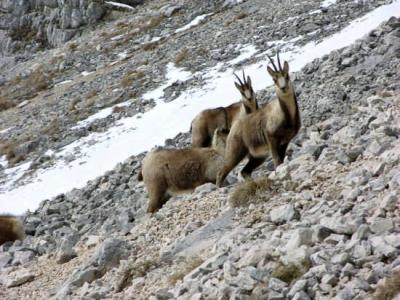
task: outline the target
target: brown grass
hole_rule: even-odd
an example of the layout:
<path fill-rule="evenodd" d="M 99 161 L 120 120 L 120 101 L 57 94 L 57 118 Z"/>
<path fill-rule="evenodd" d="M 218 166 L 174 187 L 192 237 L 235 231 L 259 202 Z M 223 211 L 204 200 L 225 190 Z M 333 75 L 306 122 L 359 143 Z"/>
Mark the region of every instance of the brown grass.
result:
<path fill-rule="evenodd" d="M 16 152 L 16 145 L 14 142 L 9 141 L 5 142 L 0 142 L 0 156 L 6 155 L 6 158 L 10 164 L 11 165 L 17 164 L 19 162 L 25 159 L 26 158 L 22 155 L 17 155 Z"/>
<path fill-rule="evenodd" d="M 160 16 L 155 16 L 151 17 L 148 21 L 141 25 L 140 28 L 143 30 L 148 30 L 156 27 L 160 25 L 160 24 L 164 18 L 162 15 L 158 15 Z"/>
<path fill-rule="evenodd" d="M 167 279 L 170 284 L 174 286 L 179 280 L 181 280 L 188 274 L 193 270 L 202 264 L 204 261 L 203 259 L 197 256 L 195 256 L 187 258 L 183 265 L 172 273 Z"/>
<path fill-rule="evenodd" d="M 246 12 L 242 12 L 240 13 L 235 16 L 235 20 L 238 20 L 246 18 L 248 15 Z"/>
<path fill-rule="evenodd" d="M 308 271 L 310 267 L 310 263 L 308 262 L 303 262 L 303 266 L 298 266 L 294 264 L 289 264 L 285 265 L 280 260 L 277 267 L 272 271 L 271 276 L 277 278 L 289 284 L 293 281 L 299 278 Z"/>
<path fill-rule="evenodd" d="M 72 51 L 76 50 L 78 48 L 78 44 L 75 42 L 71 42 L 67 44 L 67 48 Z"/>
<path fill-rule="evenodd" d="M 394 299 L 394 297 L 400 294 L 400 270 L 397 270 L 390 276 L 382 280 L 378 285 L 373 295 L 373 299 L 376 300 L 390 300 Z"/>
<path fill-rule="evenodd" d="M 130 285 L 133 279 L 136 278 L 145 276 L 148 272 L 160 266 L 160 262 L 158 260 L 154 260 L 148 259 L 149 260 L 130 261 L 126 262 L 120 269 L 117 274 L 117 283 L 115 288 L 117 292 L 120 292 Z"/>
<path fill-rule="evenodd" d="M 140 71 L 135 71 L 137 72 L 133 72 L 126 75 L 121 79 L 120 85 L 125 88 L 126 88 L 132 85 L 134 81 L 136 81 L 144 77 L 145 76 L 144 72 Z"/>
<path fill-rule="evenodd" d="M 187 60 L 189 56 L 189 52 L 187 48 L 184 48 L 177 53 L 175 57 L 175 63 L 177 66 L 181 66 L 181 63 L 186 60 Z"/>
<path fill-rule="evenodd" d="M 150 42 L 145 44 L 144 44 L 142 48 L 145 51 L 150 51 L 154 50 L 158 48 L 159 44 L 158 42 Z"/>
<path fill-rule="evenodd" d="M 258 203 L 266 200 L 265 193 L 273 190 L 273 182 L 266 177 L 260 177 L 260 178 L 244 180 L 246 181 L 239 183 L 229 197 L 229 202 L 232 207 L 239 207 L 248 205 L 251 203 Z"/>
<path fill-rule="evenodd" d="M 3 96 L 0 96 L 0 111 L 3 111 L 9 109 L 13 107 L 15 107 L 15 103 L 11 100 Z"/>

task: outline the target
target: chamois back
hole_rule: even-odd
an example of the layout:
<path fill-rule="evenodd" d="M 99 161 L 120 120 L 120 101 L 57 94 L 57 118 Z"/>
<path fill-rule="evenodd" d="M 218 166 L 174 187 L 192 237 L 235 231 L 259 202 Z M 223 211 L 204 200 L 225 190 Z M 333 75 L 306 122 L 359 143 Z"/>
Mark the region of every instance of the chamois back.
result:
<path fill-rule="evenodd" d="M 23 240 L 25 236 L 24 229 L 22 224 L 20 220 L 19 220 L 15 217 L 7 215 L 0 215 L 0 245 L 10 241 L 13 242 L 17 240 Z"/>

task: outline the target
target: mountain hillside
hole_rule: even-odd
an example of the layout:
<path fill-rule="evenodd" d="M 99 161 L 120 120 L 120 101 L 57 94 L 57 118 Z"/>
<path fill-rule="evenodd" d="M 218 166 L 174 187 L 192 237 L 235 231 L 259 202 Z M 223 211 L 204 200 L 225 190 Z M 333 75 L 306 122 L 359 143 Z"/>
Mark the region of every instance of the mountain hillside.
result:
<path fill-rule="evenodd" d="M 60 7 L 57 1 L 0 1 L 0 213 L 20 214 L 27 234 L 25 240 L 0 245 L 0 299 L 289 299 L 304 300 L 311 299 L 393 299 L 399 294 L 400 260 L 400 1 L 205 1 L 67 1 Z M 270 159 L 254 172 L 252 180 L 238 181 L 237 174 L 243 163 L 228 176 L 226 187 L 218 188 L 213 184 L 200 185 L 194 192 L 172 197 L 155 215 L 146 214 L 148 196 L 143 183 L 136 180 L 142 160 L 151 147 L 181 148 L 190 146 L 190 121 L 201 109 L 229 104 L 241 98 L 234 86 L 233 72 L 240 73 L 242 69 L 251 77 L 259 102 L 262 106 L 276 96 L 266 69 L 268 56 L 278 52 L 289 62 L 290 73 L 299 102 L 302 127 L 290 144 L 284 163 L 274 171 Z"/>

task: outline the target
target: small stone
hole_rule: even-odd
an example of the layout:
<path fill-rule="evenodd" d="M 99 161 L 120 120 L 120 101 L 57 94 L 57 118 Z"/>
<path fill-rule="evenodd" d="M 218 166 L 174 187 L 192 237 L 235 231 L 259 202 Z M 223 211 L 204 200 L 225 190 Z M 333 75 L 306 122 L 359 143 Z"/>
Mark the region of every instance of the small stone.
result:
<path fill-rule="evenodd" d="M 305 228 L 301 228 L 295 230 L 287 244 L 286 249 L 290 251 L 290 250 L 294 250 L 302 245 L 311 246 L 312 242 L 312 238 L 313 230 L 311 229 Z"/>
<path fill-rule="evenodd" d="M 350 258 L 348 254 L 346 253 L 340 253 L 342 254 L 338 254 L 332 257 L 332 263 L 337 264 L 344 265 L 348 262 Z"/>
<path fill-rule="evenodd" d="M 296 210 L 292 204 L 286 204 L 288 205 L 283 205 L 274 209 L 271 210 L 270 215 L 271 221 L 276 224 L 280 224 L 285 223 L 292 220 L 297 220 L 301 217 L 300 216 L 299 212 Z"/>
<path fill-rule="evenodd" d="M 275 291 L 281 291 L 286 288 L 288 287 L 287 283 L 276 278 L 272 278 L 269 280 L 268 287 L 269 288 Z"/>
<path fill-rule="evenodd" d="M 313 227 L 314 234 L 313 232 L 313 240 L 316 242 L 320 242 L 322 241 L 330 235 L 333 231 L 326 227 L 318 224 Z"/>
<path fill-rule="evenodd" d="M 338 280 L 338 279 L 335 275 L 331 274 L 326 274 L 322 277 L 321 282 L 325 284 L 329 284 L 331 286 L 335 286 L 337 284 Z"/>
<path fill-rule="evenodd" d="M 298 292 L 293 296 L 292 300 L 311 300 L 311 299 L 304 291 L 300 291 Z"/>
<path fill-rule="evenodd" d="M 24 284 L 34 279 L 34 274 L 27 270 L 18 270 L 14 272 L 7 275 L 6 276 L 6 277 L 1 279 L 4 285 L 8 288 L 19 286 Z"/>
<path fill-rule="evenodd" d="M 387 231 L 389 231 L 393 229 L 394 227 L 393 221 L 389 219 L 379 218 L 375 218 L 371 224 L 370 227 L 371 231 L 377 234 L 381 234 Z"/>

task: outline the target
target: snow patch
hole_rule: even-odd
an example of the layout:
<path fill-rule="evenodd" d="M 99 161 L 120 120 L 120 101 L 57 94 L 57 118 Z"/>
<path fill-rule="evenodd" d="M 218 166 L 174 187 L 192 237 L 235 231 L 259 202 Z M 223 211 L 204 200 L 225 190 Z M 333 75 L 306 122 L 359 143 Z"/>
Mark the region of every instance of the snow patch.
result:
<path fill-rule="evenodd" d="M 117 7 L 124 8 L 131 10 L 133 10 L 135 9 L 131 6 L 126 4 L 110 1 L 106 1 L 107 4 Z"/>
<path fill-rule="evenodd" d="M 185 31 L 200 24 L 201 22 L 209 16 L 213 14 L 214 13 L 207 13 L 209 14 L 200 15 L 194 18 L 191 22 L 184 26 L 175 30 L 175 33 L 177 33 Z"/>
<path fill-rule="evenodd" d="M 325 8 L 326 8 L 336 3 L 338 1 L 336 0 L 324 0 L 320 5 L 320 7 Z"/>
<path fill-rule="evenodd" d="M 252 57 L 253 57 L 256 52 L 257 54 L 257 50 L 255 46 L 250 44 L 246 44 L 248 45 L 240 45 L 240 55 L 234 59 L 233 59 L 228 62 L 228 64 L 233 66 L 234 65 Z"/>

